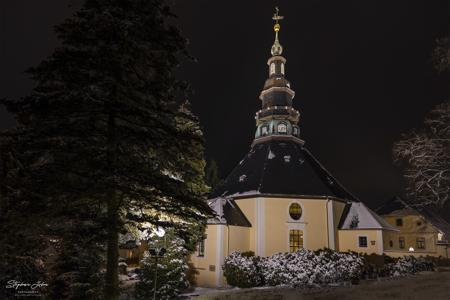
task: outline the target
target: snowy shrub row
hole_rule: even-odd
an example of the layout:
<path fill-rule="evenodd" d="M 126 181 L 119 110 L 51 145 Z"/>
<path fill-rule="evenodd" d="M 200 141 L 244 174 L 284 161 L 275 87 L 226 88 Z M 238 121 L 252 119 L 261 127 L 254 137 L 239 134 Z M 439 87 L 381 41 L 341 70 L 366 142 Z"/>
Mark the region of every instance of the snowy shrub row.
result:
<path fill-rule="evenodd" d="M 404 256 L 400 258 L 395 258 L 384 255 L 379 255 L 373 254 L 369 255 L 365 254 L 364 257 L 364 268 L 362 278 L 368 279 L 369 278 L 374 279 L 380 277 L 394 277 L 407 275 L 422 271 L 433 271 L 435 265 L 433 261 L 436 261 L 436 258 L 431 259 L 430 257 L 421 257 L 417 258 L 413 256 Z"/>
<path fill-rule="evenodd" d="M 363 266 L 363 259 L 354 253 L 342 253 L 326 249 L 326 250 L 313 251 L 302 249 L 293 253 L 278 253 L 269 257 L 263 257 L 245 256 L 235 251 L 225 259 L 225 263 L 223 267 L 225 276 L 229 284 L 233 286 L 244 287 L 248 287 L 266 285 L 281 285 L 286 284 L 296 286 L 304 286 L 309 285 L 334 283 L 346 281 L 359 278 L 361 274 Z"/>
<path fill-rule="evenodd" d="M 421 257 L 417 258 L 413 256 L 406 256 L 399 258 L 396 262 L 392 263 L 386 264 L 383 269 L 383 275 L 390 277 L 394 277 L 403 276 L 414 273 L 422 271 L 434 271 L 434 265 L 432 262 L 428 261 Z"/>

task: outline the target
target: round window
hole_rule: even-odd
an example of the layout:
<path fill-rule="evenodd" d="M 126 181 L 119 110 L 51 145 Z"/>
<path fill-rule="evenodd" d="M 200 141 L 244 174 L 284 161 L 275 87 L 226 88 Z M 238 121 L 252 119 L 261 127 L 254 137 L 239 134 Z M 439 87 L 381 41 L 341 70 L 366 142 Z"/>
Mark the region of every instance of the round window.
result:
<path fill-rule="evenodd" d="M 302 210 L 301 206 L 297 203 L 292 203 L 289 208 L 289 213 L 290 217 L 294 220 L 299 220 L 302 214 Z"/>

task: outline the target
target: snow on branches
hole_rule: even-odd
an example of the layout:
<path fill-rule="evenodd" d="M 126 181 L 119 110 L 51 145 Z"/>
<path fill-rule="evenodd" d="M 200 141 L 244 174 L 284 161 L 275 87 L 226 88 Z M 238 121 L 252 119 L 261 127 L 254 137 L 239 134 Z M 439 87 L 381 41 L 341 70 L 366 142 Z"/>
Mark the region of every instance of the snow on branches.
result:
<path fill-rule="evenodd" d="M 402 139 L 394 144 L 393 153 L 395 163 L 404 167 L 404 176 L 407 182 L 407 196 L 411 202 L 418 206 L 434 205 L 442 208 L 449 199 L 450 185 L 450 102 L 447 102 L 437 106 L 427 115 L 424 122 L 425 128 L 419 131 L 413 131 L 402 136 Z"/>

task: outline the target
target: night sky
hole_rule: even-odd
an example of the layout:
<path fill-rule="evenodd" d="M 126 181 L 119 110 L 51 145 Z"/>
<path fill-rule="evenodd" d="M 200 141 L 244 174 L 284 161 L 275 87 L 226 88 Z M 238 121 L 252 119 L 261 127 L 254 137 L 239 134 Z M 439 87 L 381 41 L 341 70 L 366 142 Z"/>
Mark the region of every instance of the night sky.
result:
<path fill-rule="evenodd" d="M 276 4 L 285 18 L 281 24 L 280 41 L 284 48 L 283 56 L 287 58 L 286 73 L 296 94 L 293 106 L 301 112 L 300 124 L 303 138 L 311 151 L 340 182 L 371 207 L 375 207 L 393 196 L 402 194 L 403 184 L 400 170 L 393 165 L 391 151 L 393 142 L 404 132 L 421 125 L 424 116 L 432 107 L 449 98 L 448 76 L 438 75 L 432 68 L 430 56 L 436 38 L 449 35 L 449 1 L 428 0 L 338 1 L 228 1 L 184 0 L 172 2 L 182 31 L 190 41 L 189 51 L 199 61 L 185 63 L 180 70 L 180 76 L 190 81 L 194 92 L 190 99 L 194 111 L 199 117 L 206 136 L 207 157 L 218 161 L 222 177 L 226 176 L 248 151 L 255 131 L 254 113 L 260 108 L 259 94 L 268 75 L 267 62 L 273 41 L 272 20 L 273 9 Z M 16 0 L 0 2 L 0 96 L 17 98 L 30 92 L 33 84 L 22 71 L 44 59 L 58 45 L 52 27 L 71 15 L 80 4 L 80 0 Z M 14 120 L 0 109 L 0 129 L 13 126 Z"/>

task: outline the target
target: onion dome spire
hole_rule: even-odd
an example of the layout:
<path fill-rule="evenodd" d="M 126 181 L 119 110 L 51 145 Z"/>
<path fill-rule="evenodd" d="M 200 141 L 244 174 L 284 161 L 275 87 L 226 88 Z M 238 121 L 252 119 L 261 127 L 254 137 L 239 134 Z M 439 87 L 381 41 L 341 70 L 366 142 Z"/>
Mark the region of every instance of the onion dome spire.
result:
<path fill-rule="evenodd" d="M 275 7 L 275 12 L 272 18 L 275 22 L 274 27 L 275 36 L 275 40 L 273 45 L 271 49 L 271 52 L 272 56 L 277 56 L 282 54 L 283 48 L 279 42 L 278 36 L 278 32 L 279 32 L 281 27 L 279 23 L 280 20 L 284 19 L 284 17 L 279 15 L 279 8 L 277 7 Z"/>
<path fill-rule="evenodd" d="M 298 125 L 300 114 L 297 110 L 292 107 L 294 97 L 295 93 L 286 77 L 285 71 L 285 67 L 287 60 L 281 55 L 283 49 L 278 40 L 278 33 L 280 29 L 279 21 L 285 18 L 279 15 L 279 10 L 276 6 L 275 12 L 272 18 L 275 22 L 274 26 L 275 36 L 275 41 L 271 50 L 272 55 L 267 62 L 269 73 L 259 97 L 261 101 L 262 107 L 256 114 L 255 118 L 257 127 L 253 144 L 262 143 L 270 139 L 285 140 L 292 140 L 301 144 L 304 143 L 300 138 L 300 128 Z"/>

